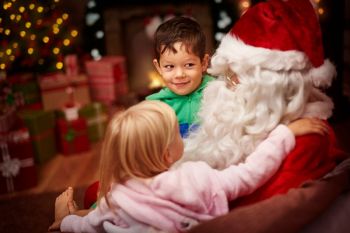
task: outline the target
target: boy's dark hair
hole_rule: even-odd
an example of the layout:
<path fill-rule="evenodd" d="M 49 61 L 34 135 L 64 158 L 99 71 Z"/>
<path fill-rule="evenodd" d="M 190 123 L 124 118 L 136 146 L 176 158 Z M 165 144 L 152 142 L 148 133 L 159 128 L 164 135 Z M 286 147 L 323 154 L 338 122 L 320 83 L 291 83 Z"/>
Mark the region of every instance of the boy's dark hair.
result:
<path fill-rule="evenodd" d="M 168 48 L 175 53 L 177 52 L 173 45 L 177 42 L 182 42 L 188 52 L 190 51 L 196 55 L 202 60 L 205 54 L 206 48 L 206 38 L 204 33 L 201 27 L 198 22 L 191 18 L 182 16 L 178 16 L 166 21 L 159 26 L 154 34 L 155 52 L 156 59 L 159 61 L 160 55 L 165 52 Z"/>

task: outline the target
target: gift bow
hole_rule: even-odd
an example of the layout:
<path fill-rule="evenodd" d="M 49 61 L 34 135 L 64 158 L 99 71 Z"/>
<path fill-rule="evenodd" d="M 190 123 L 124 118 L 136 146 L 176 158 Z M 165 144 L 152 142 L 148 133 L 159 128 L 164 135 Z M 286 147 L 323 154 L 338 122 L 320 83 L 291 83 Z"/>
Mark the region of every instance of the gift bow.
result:
<path fill-rule="evenodd" d="M 15 132 L 17 133 L 10 134 L 9 139 L 10 140 L 16 143 L 23 142 L 28 140 L 30 135 L 29 134 L 28 130 L 23 128 L 24 129 L 21 129 L 17 131 Z"/>
<path fill-rule="evenodd" d="M 13 180 L 12 178 L 17 176 L 19 173 L 21 167 L 29 167 L 34 165 L 34 163 L 33 158 L 30 158 L 22 160 L 16 159 L 18 158 L 11 159 L 8 149 L 8 147 L 6 143 L 0 143 L 1 152 L 2 156 L 3 163 L 0 163 L 0 168 L 2 175 L 6 178 L 7 187 L 9 191 L 14 191 L 14 185 Z"/>
<path fill-rule="evenodd" d="M 5 161 L 0 165 L 0 169 L 2 173 L 2 176 L 7 178 L 14 177 L 18 175 L 21 164 L 21 162 L 16 158 L 14 159 L 9 159 Z"/>
<path fill-rule="evenodd" d="M 69 142 L 73 142 L 76 136 L 76 133 L 74 129 L 70 128 L 69 128 L 67 132 L 64 136 L 64 139 Z"/>

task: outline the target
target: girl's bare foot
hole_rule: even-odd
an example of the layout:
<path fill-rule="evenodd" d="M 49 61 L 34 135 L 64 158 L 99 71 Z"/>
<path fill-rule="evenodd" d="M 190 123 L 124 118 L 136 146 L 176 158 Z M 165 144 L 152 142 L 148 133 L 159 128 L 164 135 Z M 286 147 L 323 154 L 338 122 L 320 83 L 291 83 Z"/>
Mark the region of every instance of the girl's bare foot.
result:
<path fill-rule="evenodd" d="M 72 187 L 68 187 L 65 191 L 56 198 L 55 203 L 55 220 L 53 224 L 49 227 L 49 231 L 55 230 L 59 230 L 60 224 L 63 218 L 68 215 L 70 214 L 69 206 L 68 203 L 73 202 L 73 189 Z"/>

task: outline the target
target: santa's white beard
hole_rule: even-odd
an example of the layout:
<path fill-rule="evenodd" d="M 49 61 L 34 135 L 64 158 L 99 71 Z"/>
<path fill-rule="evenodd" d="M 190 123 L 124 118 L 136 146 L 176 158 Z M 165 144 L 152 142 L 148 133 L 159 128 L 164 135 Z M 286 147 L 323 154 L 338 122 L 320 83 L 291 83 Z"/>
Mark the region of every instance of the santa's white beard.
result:
<path fill-rule="evenodd" d="M 322 93 L 301 80 L 304 80 L 301 74 L 293 75 L 292 79 L 268 72 L 264 74 L 260 74 L 255 77 L 240 77 L 240 83 L 234 91 L 227 88 L 226 82 L 220 79 L 211 82 L 204 91 L 201 110 L 199 114 L 201 121 L 201 127 L 195 132 L 191 133 L 185 141 L 185 153 L 183 157 L 175 166 L 190 160 L 195 161 L 200 160 L 205 161 L 211 166 L 218 169 L 222 169 L 232 164 L 237 164 L 245 160 L 246 158 L 267 135 L 272 130 L 279 124 L 286 124 L 302 116 L 306 111 L 308 116 L 312 116 L 321 117 L 325 119 L 329 117 L 333 106 L 331 100 Z"/>

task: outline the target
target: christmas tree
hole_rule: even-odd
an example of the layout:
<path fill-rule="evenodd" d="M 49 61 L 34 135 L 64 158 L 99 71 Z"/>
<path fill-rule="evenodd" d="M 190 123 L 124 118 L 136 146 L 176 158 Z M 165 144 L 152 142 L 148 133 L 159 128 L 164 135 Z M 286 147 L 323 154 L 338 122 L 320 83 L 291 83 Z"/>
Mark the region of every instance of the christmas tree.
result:
<path fill-rule="evenodd" d="M 0 7 L 0 71 L 4 71 L 8 74 L 19 72 L 50 72 L 60 70 L 64 68 L 63 60 L 65 55 L 76 51 L 74 47 L 78 38 L 78 31 L 71 26 L 69 20 L 69 14 L 59 9 L 60 0 L 5 0 Z"/>

